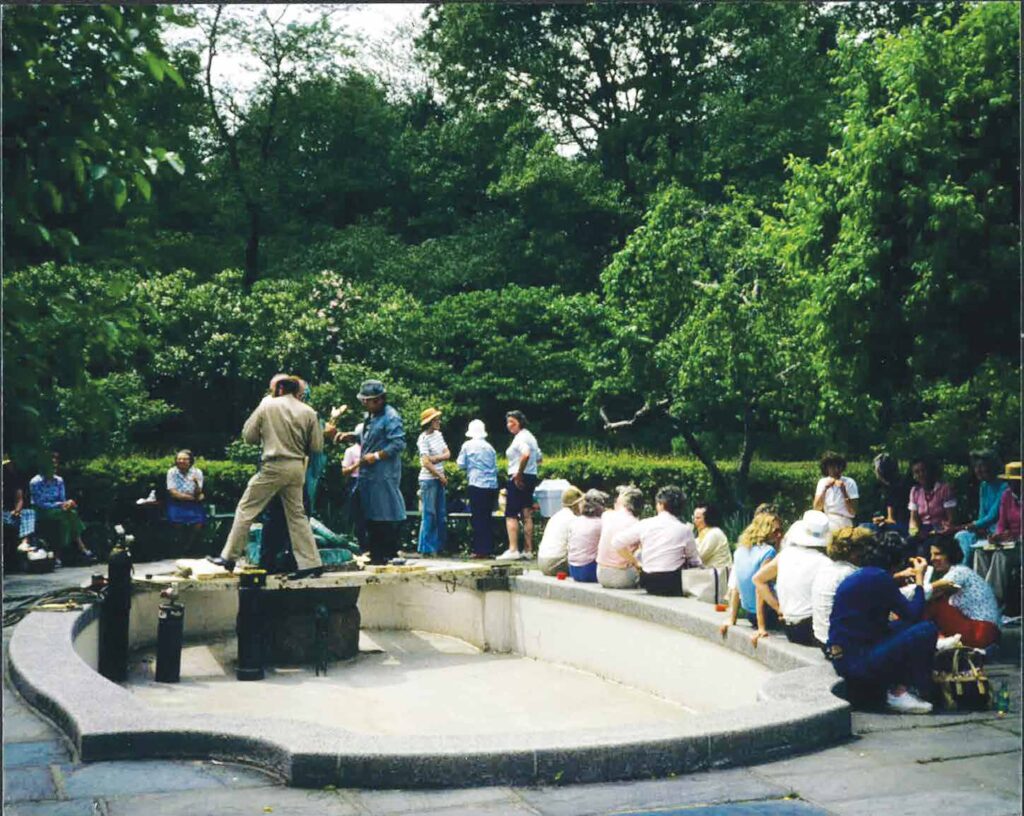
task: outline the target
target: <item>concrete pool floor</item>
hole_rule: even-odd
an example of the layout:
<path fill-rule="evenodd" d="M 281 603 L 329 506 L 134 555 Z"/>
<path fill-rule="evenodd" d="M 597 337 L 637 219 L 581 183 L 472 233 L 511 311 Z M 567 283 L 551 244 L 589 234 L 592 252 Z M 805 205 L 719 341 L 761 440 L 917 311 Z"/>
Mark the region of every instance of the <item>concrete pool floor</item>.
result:
<path fill-rule="evenodd" d="M 970 813 L 1004 816 L 1021 813 L 1021 695 L 1019 663 L 992 665 L 990 676 L 1011 685 L 1011 716 L 999 720 L 991 713 L 902 717 L 866 712 L 853 713 L 854 738 L 845 744 L 816 753 L 748 767 L 691 774 L 672 779 L 601 784 L 540 787 L 495 787 L 429 791 L 305 790 L 285 787 L 273 777 L 249 768 L 210 761 L 126 761 L 81 764 L 60 733 L 22 700 L 5 679 L 3 690 L 4 813 L 13 816 L 152 816 L 156 814 L 288 814 L 292 816 L 466 816 L 524 816 L 683 814 L 687 816 L 821 816 L 879 816 L 884 813 L 905 816 Z M 90 568 L 74 568 L 49 576 L 4 576 L 5 609 L 22 598 L 61 586 L 76 586 L 89 577 Z M 14 627 L 3 630 L 4 652 Z"/>
<path fill-rule="evenodd" d="M 573 668 L 515 655 L 485 653 L 461 639 L 422 631 L 361 631 L 359 657 L 330 664 L 327 675 L 317 677 L 309 665 L 268 669 L 265 681 L 240 684 L 235 679 L 236 642 L 232 637 L 184 647 L 182 655 L 182 680 L 177 685 L 153 681 L 155 649 L 142 650 L 133 656 L 127 688 L 149 705 L 160 710 L 240 714 L 259 710 L 262 716 L 306 721 L 366 734 L 407 735 L 443 734 L 448 736 L 589 729 L 621 724 L 625 718 L 640 725 L 688 719 L 694 712 L 683 705 Z"/>

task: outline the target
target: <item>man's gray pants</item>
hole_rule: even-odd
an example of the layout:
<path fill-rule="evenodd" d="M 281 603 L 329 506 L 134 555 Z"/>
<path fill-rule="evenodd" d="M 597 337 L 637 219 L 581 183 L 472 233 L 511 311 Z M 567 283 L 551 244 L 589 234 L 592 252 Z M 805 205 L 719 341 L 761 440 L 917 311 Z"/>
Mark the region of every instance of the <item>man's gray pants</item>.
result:
<path fill-rule="evenodd" d="M 248 540 L 248 535 L 252 524 L 272 498 L 277 495 L 281 497 L 296 564 L 299 569 L 309 569 L 321 566 L 322 562 L 314 540 L 309 519 L 305 514 L 302 497 L 306 466 L 302 459 L 272 459 L 263 461 L 259 470 L 250 480 L 237 506 L 231 530 L 221 554 L 222 558 L 234 561 L 243 553 Z"/>

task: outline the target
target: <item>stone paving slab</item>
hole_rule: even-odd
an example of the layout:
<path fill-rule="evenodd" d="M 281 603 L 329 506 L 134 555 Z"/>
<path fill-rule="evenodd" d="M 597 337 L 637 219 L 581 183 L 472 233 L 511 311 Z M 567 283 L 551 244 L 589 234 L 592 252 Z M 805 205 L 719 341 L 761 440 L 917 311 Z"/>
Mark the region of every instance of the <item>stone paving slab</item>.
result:
<path fill-rule="evenodd" d="M 465 806 L 460 806 L 452 808 L 434 809 L 427 811 L 418 811 L 417 816 L 537 816 L 538 811 L 520 802 L 496 802 Z"/>
<path fill-rule="evenodd" d="M 344 795 L 339 793 L 280 787 L 264 787 L 235 790 L 204 791 L 201 795 L 191 792 L 107 799 L 106 804 L 106 816 L 204 816 L 211 813 L 220 816 L 265 816 L 268 806 L 276 816 L 360 816 L 364 813 Z"/>
<path fill-rule="evenodd" d="M 104 816 L 104 812 L 98 800 L 88 799 L 69 800 L 14 804 L 4 808 L 4 816 Z"/>
<path fill-rule="evenodd" d="M 1012 752 L 1020 749 L 1020 740 L 1014 735 L 983 725 L 960 724 L 948 727 L 915 729 L 907 731 L 889 731 L 872 734 L 870 740 L 859 743 L 869 747 L 871 752 L 883 762 L 920 762 L 1002 752 Z"/>
<path fill-rule="evenodd" d="M 3 741 L 5 746 L 20 742 L 32 742 L 55 738 L 56 734 L 55 730 L 23 704 L 4 708 L 3 717 Z M 5 684 L 5 698 L 7 693 L 7 689 Z"/>
<path fill-rule="evenodd" d="M 828 812 L 808 803 L 797 800 L 778 800 L 762 802 L 738 803 L 691 808 L 637 812 L 632 812 L 621 816 L 828 816 Z"/>
<path fill-rule="evenodd" d="M 23 766 L 59 764 L 69 762 L 71 758 L 69 752 L 63 743 L 57 740 L 46 740 L 29 742 L 16 742 L 4 745 L 3 758 L 3 764 L 5 768 Z"/>
<path fill-rule="evenodd" d="M 840 804 L 860 801 L 865 799 L 882 800 L 909 798 L 908 802 L 918 793 L 927 791 L 936 794 L 965 793 L 965 779 L 951 763 L 945 763 L 943 768 L 915 763 L 901 764 L 897 753 L 890 765 L 879 764 L 869 772 L 859 768 L 852 769 L 837 767 L 826 773 L 818 769 L 808 773 L 796 772 L 789 774 L 772 776 L 771 780 L 798 794 L 801 798 L 837 812 Z M 980 801 L 990 805 L 992 798 L 1002 799 L 1002 795 L 995 792 L 979 791 Z M 894 806 L 890 809 L 874 811 L 880 813 L 904 814 L 902 810 Z M 940 813 L 957 814 L 968 811 L 941 809 Z M 972 788 L 978 788 L 973 780 L 967 783 Z M 987 813 L 982 807 L 977 813 Z"/>
<path fill-rule="evenodd" d="M 615 783 L 557 788 L 519 789 L 519 793 L 526 802 L 546 816 L 580 816 L 584 814 L 599 814 L 614 813 L 642 808 L 663 808 L 759 799 L 776 799 L 785 796 L 790 791 L 772 781 L 759 778 L 745 769 L 732 769 L 684 776 L 675 779 L 644 781 L 622 784 Z"/>
<path fill-rule="evenodd" d="M 56 788 L 49 766 L 37 766 L 33 767 L 3 769 L 3 803 L 56 798 L 57 793 Z"/>
<path fill-rule="evenodd" d="M 968 777 L 977 783 L 977 789 L 1004 793 L 1016 798 L 1020 793 L 1021 771 L 1021 753 L 1017 751 L 1012 753 L 972 757 L 941 764 L 946 766 L 945 770 Z M 936 770 L 943 770 L 941 766 Z"/>
<path fill-rule="evenodd" d="M 446 791 L 393 790 L 387 791 L 361 791 L 356 794 L 358 803 L 374 816 L 392 816 L 396 814 L 418 814 L 432 809 L 447 808 L 454 806 L 467 807 L 480 805 L 486 803 L 512 803 L 518 801 L 508 787 L 480 787 Z"/>
<path fill-rule="evenodd" d="M 66 765 L 58 767 L 63 779 L 63 788 L 68 799 L 95 796 L 107 797 L 159 792 L 192 791 L 195 798 L 196 792 L 223 788 L 224 784 L 210 768 L 215 767 L 203 762 L 146 760 L 142 761 L 117 761 L 80 765 Z"/>
<path fill-rule="evenodd" d="M 895 816 L 935 816 L 941 815 L 956 816 L 974 814 L 978 816 L 1018 816 L 1021 812 L 1019 798 L 968 790 L 932 791 L 925 788 L 894 793 L 880 797 L 870 797 L 841 802 L 830 802 L 827 806 L 830 812 L 838 816 L 878 816 L 883 813 Z"/>

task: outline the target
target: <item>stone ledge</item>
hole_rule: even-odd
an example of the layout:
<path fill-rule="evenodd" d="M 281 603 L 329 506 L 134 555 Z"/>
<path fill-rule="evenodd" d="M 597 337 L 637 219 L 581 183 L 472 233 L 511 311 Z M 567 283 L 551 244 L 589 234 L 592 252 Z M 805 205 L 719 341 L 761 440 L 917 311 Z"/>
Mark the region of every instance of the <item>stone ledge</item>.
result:
<path fill-rule="evenodd" d="M 288 720 L 171 714 L 147 707 L 125 689 L 97 674 L 75 651 L 74 640 L 96 617 L 95 608 L 75 613 L 32 613 L 16 628 L 9 649 L 10 678 L 28 701 L 48 715 L 71 737 L 84 761 L 136 758 L 212 758 L 258 765 L 296 786 L 421 787 L 425 788 L 609 781 L 660 776 L 762 761 L 817 749 L 851 736 L 850 707 L 832 694 L 840 682 L 826 662 L 781 639 L 754 650 L 742 633 L 733 632 L 723 646 L 747 654 L 783 671 L 762 687 L 759 704 L 698 715 L 683 724 L 475 736 L 370 736 Z M 707 614 L 695 600 L 655 598 L 634 592 L 616 592 L 528 576 L 511 578 L 511 591 L 634 616 L 719 642 L 715 612 Z"/>

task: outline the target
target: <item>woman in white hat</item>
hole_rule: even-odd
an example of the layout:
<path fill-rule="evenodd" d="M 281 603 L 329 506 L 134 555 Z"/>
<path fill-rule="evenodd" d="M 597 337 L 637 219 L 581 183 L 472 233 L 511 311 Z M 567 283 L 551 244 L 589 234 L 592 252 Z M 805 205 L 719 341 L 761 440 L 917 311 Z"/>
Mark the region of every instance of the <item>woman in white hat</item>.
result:
<path fill-rule="evenodd" d="M 829 517 L 823 512 L 812 510 L 806 512 L 801 520 L 792 525 L 785 538 L 787 544 L 776 557 L 762 566 L 753 579 L 757 594 L 757 608 L 758 630 L 752 638 L 755 647 L 758 639 L 769 636 L 767 630 L 760 624 L 764 619 L 764 605 L 769 606 L 783 618 L 786 635 L 791 642 L 807 645 L 815 645 L 812 616 L 813 612 L 812 588 L 817 572 L 831 562 L 825 553 L 831 538 Z M 775 591 L 770 585 L 775 581 Z"/>
<path fill-rule="evenodd" d="M 466 472 L 471 516 L 472 540 L 472 558 L 482 559 L 491 557 L 493 552 L 492 514 L 498 491 L 496 450 L 486 441 L 487 433 L 484 423 L 477 418 L 470 422 L 466 433 L 467 441 L 462 445 L 457 458 L 457 466 Z"/>

